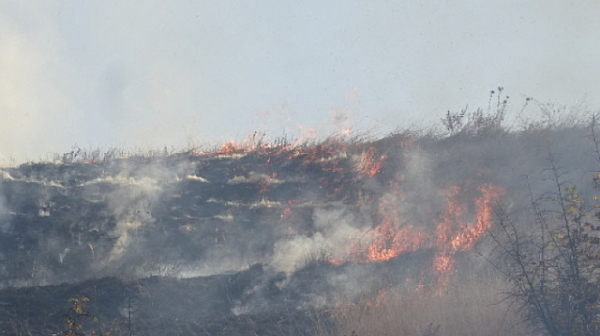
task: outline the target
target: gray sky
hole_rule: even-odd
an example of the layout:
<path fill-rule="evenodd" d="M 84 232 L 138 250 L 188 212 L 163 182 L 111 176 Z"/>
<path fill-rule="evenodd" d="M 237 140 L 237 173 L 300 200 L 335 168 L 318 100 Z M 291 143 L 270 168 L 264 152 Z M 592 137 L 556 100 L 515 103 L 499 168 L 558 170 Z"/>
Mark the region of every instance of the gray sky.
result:
<path fill-rule="evenodd" d="M 0 0 L 0 164 L 7 164 L 12 156 L 16 161 L 45 159 L 47 153 L 66 152 L 75 144 L 84 148 L 110 147 L 139 148 L 185 147 L 234 139 L 242 140 L 255 131 L 265 131 L 268 136 L 295 135 L 313 128 L 323 136 L 347 126 L 356 130 L 373 129 L 375 133 L 385 133 L 399 126 L 435 121 L 448 110 L 459 110 L 466 105 L 487 107 L 489 90 L 502 85 L 511 98 L 513 110 L 519 111 L 527 95 L 542 101 L 574 106 L 584 100 L 594 110 L 600 103 L 600 1 L 514 1 L 510 0 L 400 1 L 359 1 L 347 0 L 291 1 L 273 0 L 181 1 Z"/>

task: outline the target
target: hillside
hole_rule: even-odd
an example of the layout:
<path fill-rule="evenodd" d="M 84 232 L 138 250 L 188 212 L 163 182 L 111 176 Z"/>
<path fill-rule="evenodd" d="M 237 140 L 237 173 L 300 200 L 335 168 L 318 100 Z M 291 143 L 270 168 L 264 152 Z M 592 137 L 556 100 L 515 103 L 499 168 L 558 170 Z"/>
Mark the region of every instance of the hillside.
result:
<path fill-rule="evenodd" d="M 438 291 L 489 271 L 487 263 L 477 255 L 486 251 L 485 234 L 494 224 L 494 209 L 499 206 L 515 211 L 528 202 L 530 192 L 539 196 L 554 187 L 544 177 L 550 158 L 559 164 L 564 179 L 579 184 L 584 195 L 594 192 L 589 184 L 599 164 L 587 126 L 529 128 L 517 132 L 494 127 L 465 129 L 443 136 L 404 132 L 373 140 L 337 136 L 315 143 L 231 143 L 212 151 L 125 157 L 106 160 L 24 164 L 18 167 L 1 169 L 0 187 L 0 334 L 46 334 L 62 330 L 69 299 L 83 294 L 91 299 L 87 307 L 112 334 L 128 334 L 128 327 L 143 335 L 236 334 L 316 334 L 316 318 L 329 327 L 331 308 L 381 299 L 390 289 L 427 287 Z"/>

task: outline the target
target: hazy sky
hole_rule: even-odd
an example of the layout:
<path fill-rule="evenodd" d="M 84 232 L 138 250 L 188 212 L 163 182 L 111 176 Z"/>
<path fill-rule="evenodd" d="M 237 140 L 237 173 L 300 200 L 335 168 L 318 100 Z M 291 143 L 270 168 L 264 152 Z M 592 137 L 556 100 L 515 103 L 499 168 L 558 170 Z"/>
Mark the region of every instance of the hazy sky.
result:
<path fill-rule="evenodd" d="M 6 164 L 10 158 L 36 160 L 55 152 L 68 152 L 74 143 L 83 148 L 109 147 L 140 148 L 184 147 L 236 139 L 241 140 L 254 131 L 264 131 L 269 136 L 294 135 L 313 127 L 323 134 L 344 126 L 384 133 L 398 126 L 434 121 L 448 110 L 459 110 L 466 105 L 487 107 L 489 90 L 502 85 L 511 98 L 513 110 L 519 110 L 526 96 L 572 106 L 584 100 L 594 109 L 600 104 L 600 0 L 555 1 L 467 0 L 441 1 L 378 1 L 328 0 L 310 1 L 254 0 L 186 1 L 0 0 L 0 164 Z"/>

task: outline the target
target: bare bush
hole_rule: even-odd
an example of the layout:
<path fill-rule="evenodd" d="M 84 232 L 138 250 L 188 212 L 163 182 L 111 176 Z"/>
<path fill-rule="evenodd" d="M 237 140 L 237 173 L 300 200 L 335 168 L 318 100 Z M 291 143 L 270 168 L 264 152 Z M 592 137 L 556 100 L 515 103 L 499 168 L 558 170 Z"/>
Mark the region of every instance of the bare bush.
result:
<path fill-rule="evenodd" d="M 597 196 L 592 196 L 592 200 L 586 200 L 579 192 L 576 186 L 563 180 L 564 172 L 558 167 L 554 156 L 550 154 L 550 167 L 546 173 L 554 186 L 554 192 L 535 198 L 530 185 L 531 204 L 525 211 L 529 217 L 499 209 L 495 229 L 489 232 L 495 246 L 492 264 L 501 271 L 511 284 L 511 288 L 506 292 L 508 298 L 519 307 L 524 314 L 524 319 L 536 331 L 553 336 L 576 335 L 592 336 L 600 334 L 600 213 L 597 206 L 592 205 Z M 531 218 L 529 223 L 520 222 L 518 218 Z"/>
<path fill-rule="evenodd" d="M 480 108 L 473 112 L 468 112 L 468 106 L 463 109 L 459 112 L 452 112 L 448 111 L 446 115 L 441 121 L 450 136 L 458 134 L 480 135 L 487 133 L 494 133 L 503 130 L 502 124 L 505 118 L 509 100 L 509 96 L 503 96 L 502 93 L 504 89 L 498 86 L 498 91 L 491 90 L 490 94 L 488 108 L 486 112 Z M 492 109 L 492 102 L 495 95 L 498 101 Z"/>

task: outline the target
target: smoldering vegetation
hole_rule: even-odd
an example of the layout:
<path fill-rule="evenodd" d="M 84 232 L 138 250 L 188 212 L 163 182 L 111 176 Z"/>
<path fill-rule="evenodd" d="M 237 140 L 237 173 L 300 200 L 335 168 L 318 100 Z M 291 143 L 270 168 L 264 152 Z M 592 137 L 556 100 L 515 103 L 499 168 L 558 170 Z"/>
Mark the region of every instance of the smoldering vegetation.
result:
<path fill-rule="evenodd" d="M 29 163 L 0 171 L 0 334 L 54 333 L 64 329 L 63 313 L 68 309 L 68 299 L 83 294 L 91 299 L 88 307 L 112 334 L 178 335 L 183 334 L 283 334 L 335 334 L 336 323 L 355 313 L 351 310 L 366 303 L 374 306 L 379 297 L 424 288 L 441 290 L 495 277 L 484 257 L 492 248 L 486 241 L 484 232 L 493 226 L 493 209 L 501 206 L 525 226 L 534 218 L 526 209 L 533 199 L 555 191 L 548 167 L 557 166 L 561 179 L 577 185 L 582 196 L 592 197 L 595 188 L 589 183 L 600 165 L 600 154 L 593 135 L 594 118 L 583 116 L 565 121 L 528 122 L 519 127 L 504 126 L 502 114 L 447 115 L 442 131 L 402 131 L 380 138 L 333 136 L 321 141 L 297 143 L 291 141 L 234 143 L 212 150 L 61 162 Z M 331 318 L 341 306 L 350 309 Z M 425 326 L 414 332 L 425 333 Z"/>

